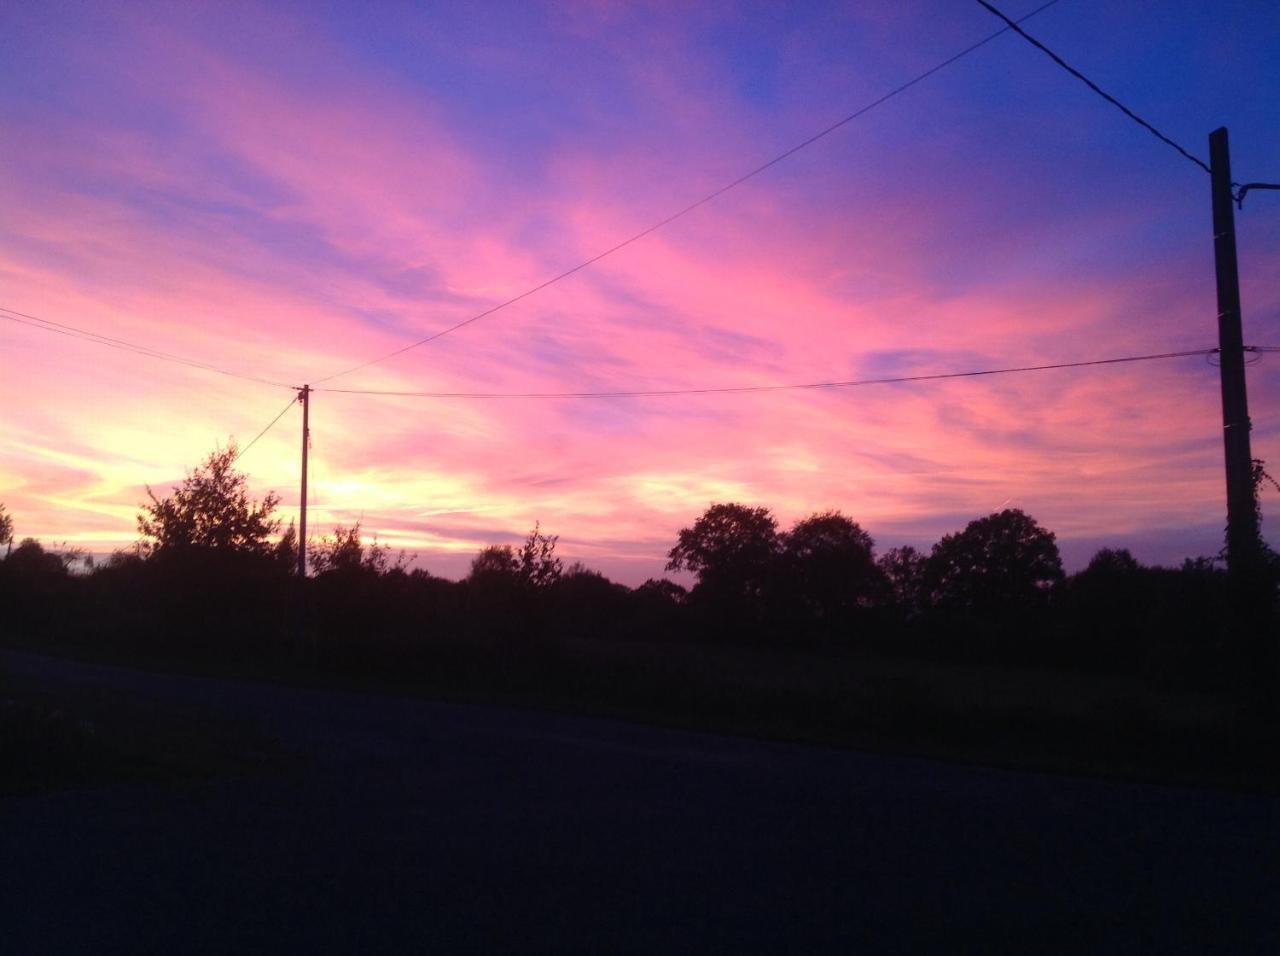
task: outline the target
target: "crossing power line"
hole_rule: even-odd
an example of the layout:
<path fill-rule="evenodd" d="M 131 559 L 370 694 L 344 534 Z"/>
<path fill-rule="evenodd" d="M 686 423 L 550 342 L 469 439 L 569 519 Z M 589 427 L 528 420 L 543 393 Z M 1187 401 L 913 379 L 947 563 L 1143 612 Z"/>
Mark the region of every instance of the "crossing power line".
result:
<path fill-rule="evenodd" d="M 599 253 L 504 301 L 441 330 L 379 356 L 324 377 L 312 380 L 316 384 L 327 382 L 386 361 L 439 339 L 509 307 L 589 267 L 670 224 L 750 180 L 972 53 L 1009 31 L 1010 27 L 1006 26 L 962 50 L 833 123 L 810 137 L 664 218 Z M 1056 4 L 1059 0 L 1049 0 L 1015 22 L 1024 22 Z"/>
<path fill-rule="evenodd" d="M 288 404 L 243 448 L 239 450 L 232 463 L 237 462 L 246 455 L 253 446 L 295 405 L 299 403 L 297 398 L 291 398 Z"/>
<path fill-rule="evenodd" d="M 1017 366 L 965 371 L 793 384 L 757 385 L 670 389 L 591 391 L 505 392 L 446 392 L 329 388 L 317 388 L 312 391 L 340 394 L 445 399 L 616 399 L 727 394 L 758 393 L 798 390 L 821 390 L 970 378 L 1098 366 L 1125 364 L 1214 354 L 1219 350 L 1210 348 L 1037 365 Z"/>
<path fill-rule="evenodd" d="M 1073 66 L 1043 43 L 1022 29 L 1019 24 L 1028 18 L 1012 19 L 987 0 L 976 0 L 981 6 L 1006 23 L 1006 29 L 1014 32 L 1045 54 L 1063 69 L 1086 85 L 1090 89 L 1125 115 L 1207 174 L 1213 174 L 1210 165 L 1144 119 Z M 1242 210 L 1245 196 L 1250 190 L 1280 190 L 1280 183 L 1255 182 L 1242 185 L 1236 182 L 1231 182 L 1234 191 L 1232 197 Z"/>
<path fill-rule="evenodd" d="M 361 389 L 334 387 L 311 387 L 311 391 L 335 394 L 436 399 L 616 399 L 759 393 L 786 391 L 822 390 L 967 378 L 1141 362 L 1195 356 L 1211 357 L 1218 349 L 1200 349 L 1027 366 L 1013 366 L 987 369 L 851 380 L 759 385 L 696 387 L 671 389 L 595 390 L 524 392 L 441 391 Z M 130 342 L 44 319 L 0 306 L 0 317 L 39 329 L 188 366 L 297 392 L 298 386 L 243 374 L 156 350 Z M 296 396 L 238 454 L 237 461 L 298 402 Z M 1280 351 L 1280 347 L 1246 347 L 1246 351 L 1261 353 Z"/>
<path fill-rule="evenodd" d="M 1019 26 L 1019 21 L 1013 20 L 987 0 L 975 0 L 982 6 L 1007 24 L 1006 29 L 1013 31 L 1048 56 L 1058 65 L 1083 83 L 1094 92 L 1153 135 L 1207 173 L 1211 172 L 1208 163 L 1196 156 L 1141 117 L 1070 64 L 1040 41 L 1029 34 Z"/>
<path fill-rule="evenodd" d="M 90 342 L 112 348 L 168 362 L 274 387 L 293 388 L 287 384 L 239 372 L 118 338 L 0 306 L 0 318 L 19 324 L 47 332 Z"/>

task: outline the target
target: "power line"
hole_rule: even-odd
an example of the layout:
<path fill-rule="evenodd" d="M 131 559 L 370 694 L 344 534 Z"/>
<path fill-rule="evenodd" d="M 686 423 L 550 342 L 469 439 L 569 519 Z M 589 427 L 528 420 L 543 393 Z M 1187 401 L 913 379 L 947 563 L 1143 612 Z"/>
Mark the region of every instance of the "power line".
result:
<path fill-rule="evenodd" d="M 0 305 L 0 318 L 29 327 L 173 363 L 274 387 L 294 388 L 290 385 L 230 370 L 121 339 L 21 312 Z"/>
<path fill-rule="evenodd" d="M 319 384 L 344 376 L 390 359 L 450 334 L 523 300 L 627 247 L 712 201 L 769 169 L 975 51 L 1008 31 L 1011 27 L 1005 27 L 977 42 L 837 121 L 801 142 L 717 189 L 615 245 L 515 296 L 442 330 L 367 361 L 315 380 Z M 1028 20 L 1054 5 L 1059 0 L 1049 0 L 1017 21 Z"/>
<path fill-rule="evenodd" d="M 1280 183 L 1254 182 L 1242 185 L 1234 184 L 1232 185 L 1239 185 L 1234 197 L 1238 208 L 1242 210 L 1245 196 L 1251 190 L 1259 189 L 1262 190 L 1280 190 Z"/>
<path fill-rule="evenodd" d="M 1217 349 L 1191 350 L 1029 366 L 1008 367 L 968 371 L 796 384 L 764 385 L 669 389 L 610 391 L 521 392 L 435 392 L 322 388 L 315 391 L 340 394 L 449 399 L 617 399 L 767 392 L 848 388 L 877 385 L 909 383 L 1120 364 L 1215 354 Z"/>
<path fill-rule="evenodd" d="M 298 403 L 297 397 L 291 399 L 287 405 L 242 449 L 241 448 L 233 460 L 233 463 L 238 461 L 248 453 L 248 452 L 292 407 Z"/>
<path fill-rule="evenodd" d="M 1013 20 L 986 0 L 977 0 L 978 3 L 1007 24 L 1006 29 L 1014 31 L 1048 56 L 1056 63 L 1130 118 L 1207 173 L 1211 172 L 1209 165 L 1139 116 L 1043 44 L 1019 27 L 1020 21 Z"/>

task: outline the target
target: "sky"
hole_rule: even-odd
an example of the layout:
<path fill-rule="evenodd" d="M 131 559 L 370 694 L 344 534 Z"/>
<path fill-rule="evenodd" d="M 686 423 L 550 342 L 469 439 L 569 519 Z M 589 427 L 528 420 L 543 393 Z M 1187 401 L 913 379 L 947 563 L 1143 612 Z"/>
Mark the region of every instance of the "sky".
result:
<path fill-rule="evenodd" d="M 0 320 L 0 495 L 18 534 L 106 553 L 136 541 L 135 517 L 149 485 L 162 495 L 219 444 L 248 442 L 292 400 L 287 386 L 411 392 L 577 392 L 790 384 L 1056 363 L 1214 347 L 1217 342 L 1209 176 L 1104 102 L 1019 37 L 1007 33 L 707 204 L 562 280 L 437 340 L 354 372 L 338 374 L 486 311 L 650 227 L 1000 28 L 979 4 L 950 0 L 778 3 L 15 3 L 0 12 L 0 306 L 249 376 L 239 379 Z M 311 397 L 310 531 L 356 523 L 433 574 L 457 578 L 485 544 L 517 544 L 534 524 L 560 537 L 557 553 L 632 585 L 659 575 L 678 533 L 714 501 L 770 506 L 784 528 L 812 512 L 836 508 L 860 523 L 883 550 L 908 543 L 921 549 L 990 511 L 1019 507 L 1055 533 L 1069 569 L 1103 546 L 1128 547 L 1141 561 L 1170 564 L 1220 549 L 1225 513 L 1218 372 L 1205 356 L 1015 375 L 852 388 L 631 398 L 429 398 L 318 391 Z M 1060 0 L 1024 27 L 1179 143 L 1207 160 L 1209 131 L 1229 127 L 1235 179 L 1280 181 L 1280 5 L 1262 0 Z M 1255 192 L 1237 216 L 1246 343 L 1280 346 L 1280 193 Z M 240 459 L 256 494 L 278 491 L 285 521 L 297 514 L 302 415 L 296 405 Z M 1280 355 L 1248 369 L 1255 455 L 1280 472 Z M 1280 493 L 1262 499 L 1268 540 L 1280 544 Z M 1038 4 L 1004 0 L 1009 15 L 1023 16 Z"/>

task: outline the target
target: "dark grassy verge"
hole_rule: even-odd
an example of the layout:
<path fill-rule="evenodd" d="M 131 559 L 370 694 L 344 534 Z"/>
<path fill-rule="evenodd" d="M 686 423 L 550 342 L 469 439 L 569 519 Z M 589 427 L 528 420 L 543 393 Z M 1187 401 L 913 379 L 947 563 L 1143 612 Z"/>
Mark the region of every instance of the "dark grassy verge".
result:
<path fill-rule="evenodd" d="M 568 714 L 599 716 L 712 732 L 928 757 L 993 766 L 1277 792 L 1280 788 L 1279 734 L 1274 721 L 1249 712 L 1233 693 L 1165 689 L 1135 677 L 900 658 L 877 654 L 789 651 L 702 644 L 571 639 L 527 641 L 474 638 L 385 645 L 351 641 L 289 653 L 282 645 L 249 658 L 160 648 L 134 649 L 43 640 L 8 641 L 13 647 L 147 669 L 333 689 L 410 695 L 465 703 L 516 706 Z M 164 766 L 189 731 L 171 723 L 173 747 L 156 738 L 129 751 Z M 204 765 L 216 768 L 250 737 L 241 729 L 221 738 L 210 738 Z M 103 700 L 93 709 L 102 721 L 119 702 Z"/>
<path fill-rule="evenodd" d="M 269 766 L 278 767 L 294 759 L 247 722 L 211 718 L 172 706 L 161 708 L 123 693 L 88 685 L 50 689 L 0 671 L 0 796 L 86 787 L 136 780 L 195 781 L 255 772 Z"/>

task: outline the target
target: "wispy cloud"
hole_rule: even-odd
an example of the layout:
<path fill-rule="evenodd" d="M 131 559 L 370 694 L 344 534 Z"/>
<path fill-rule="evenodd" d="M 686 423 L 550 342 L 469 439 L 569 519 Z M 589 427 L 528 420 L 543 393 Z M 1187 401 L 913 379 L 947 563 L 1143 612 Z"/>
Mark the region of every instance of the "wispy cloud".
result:
<path fill-rule="evenodd" d="M 493 10 L 355 14 L 246 5 L 237 18 L 215 9 L 111 8 L 78 25 L 29 8 L 0 20 L 26 52 L 0 99 L 0 131 L 19 148 L 0 155 L 0 304 L 289 383 L 316 380 L 468 318 L 637 232 L 989 29 L 959 12 L 905 5 L 849 12 L 840 5 L 749 14 L 715 5 L 681 11 L 601 4 L 512 9 L 520 45 L 482 27 Z M 1066 128 L 1090 113 L 995 43 L 980 56 L 718 201 L 561 283 L 439 341 L 330 384 L 381 389 L 525 392 L 776 384 L 938 372 L 1211 346 L 1216 335 L 1202 183 L 1108 127 Z M 1187 361 L 831 392 L 618 400 L 433 400 L 318 393 L 314 400 L 313 527 L 356 520 L 391 544 L 424 552 L 422 565 L 459 571 L 478 545 L 516 541 L 539 519 L 570 552 L 636 582 L 659 572 L 674 533 L 714 500 L 772 505 L 786 524 L 811 510 L 840 507 L 887 545 L 927 542 L 1005 500 L 1028 509 L 1067 540 L 1096 541 L 1121 532 L 1159 547 L 1213 550 L 1221 498 L 1215 370 Z M 220 441 L 256 434 L 288 395 L 2 324 L 0 495 L 22 532 L 105 545 L 128 543 L 145 484 L 164 489 Z M 1280 228 L 1264 216 L 1241 220 L 1250 337 L 1280 345 Z M 288 416 L 244 460 L 258 489 L 276 488 L 296 510 L 297 418 Z M 1275 368 L 1251 370 L 1259 457 L 1280 457 Z M 1241 113 L 1241 133 L 1280 148 L 1274 130 Z M 1278 71 L 1258 56 L 1253 87 L 1280 92 Z M 1183 78 L 1170 60 L 1171 84 L 1233 83 L 1204 71 Z M 1177 45 L 1197 44 L 1194 25 L 1164 24 Z"/>

